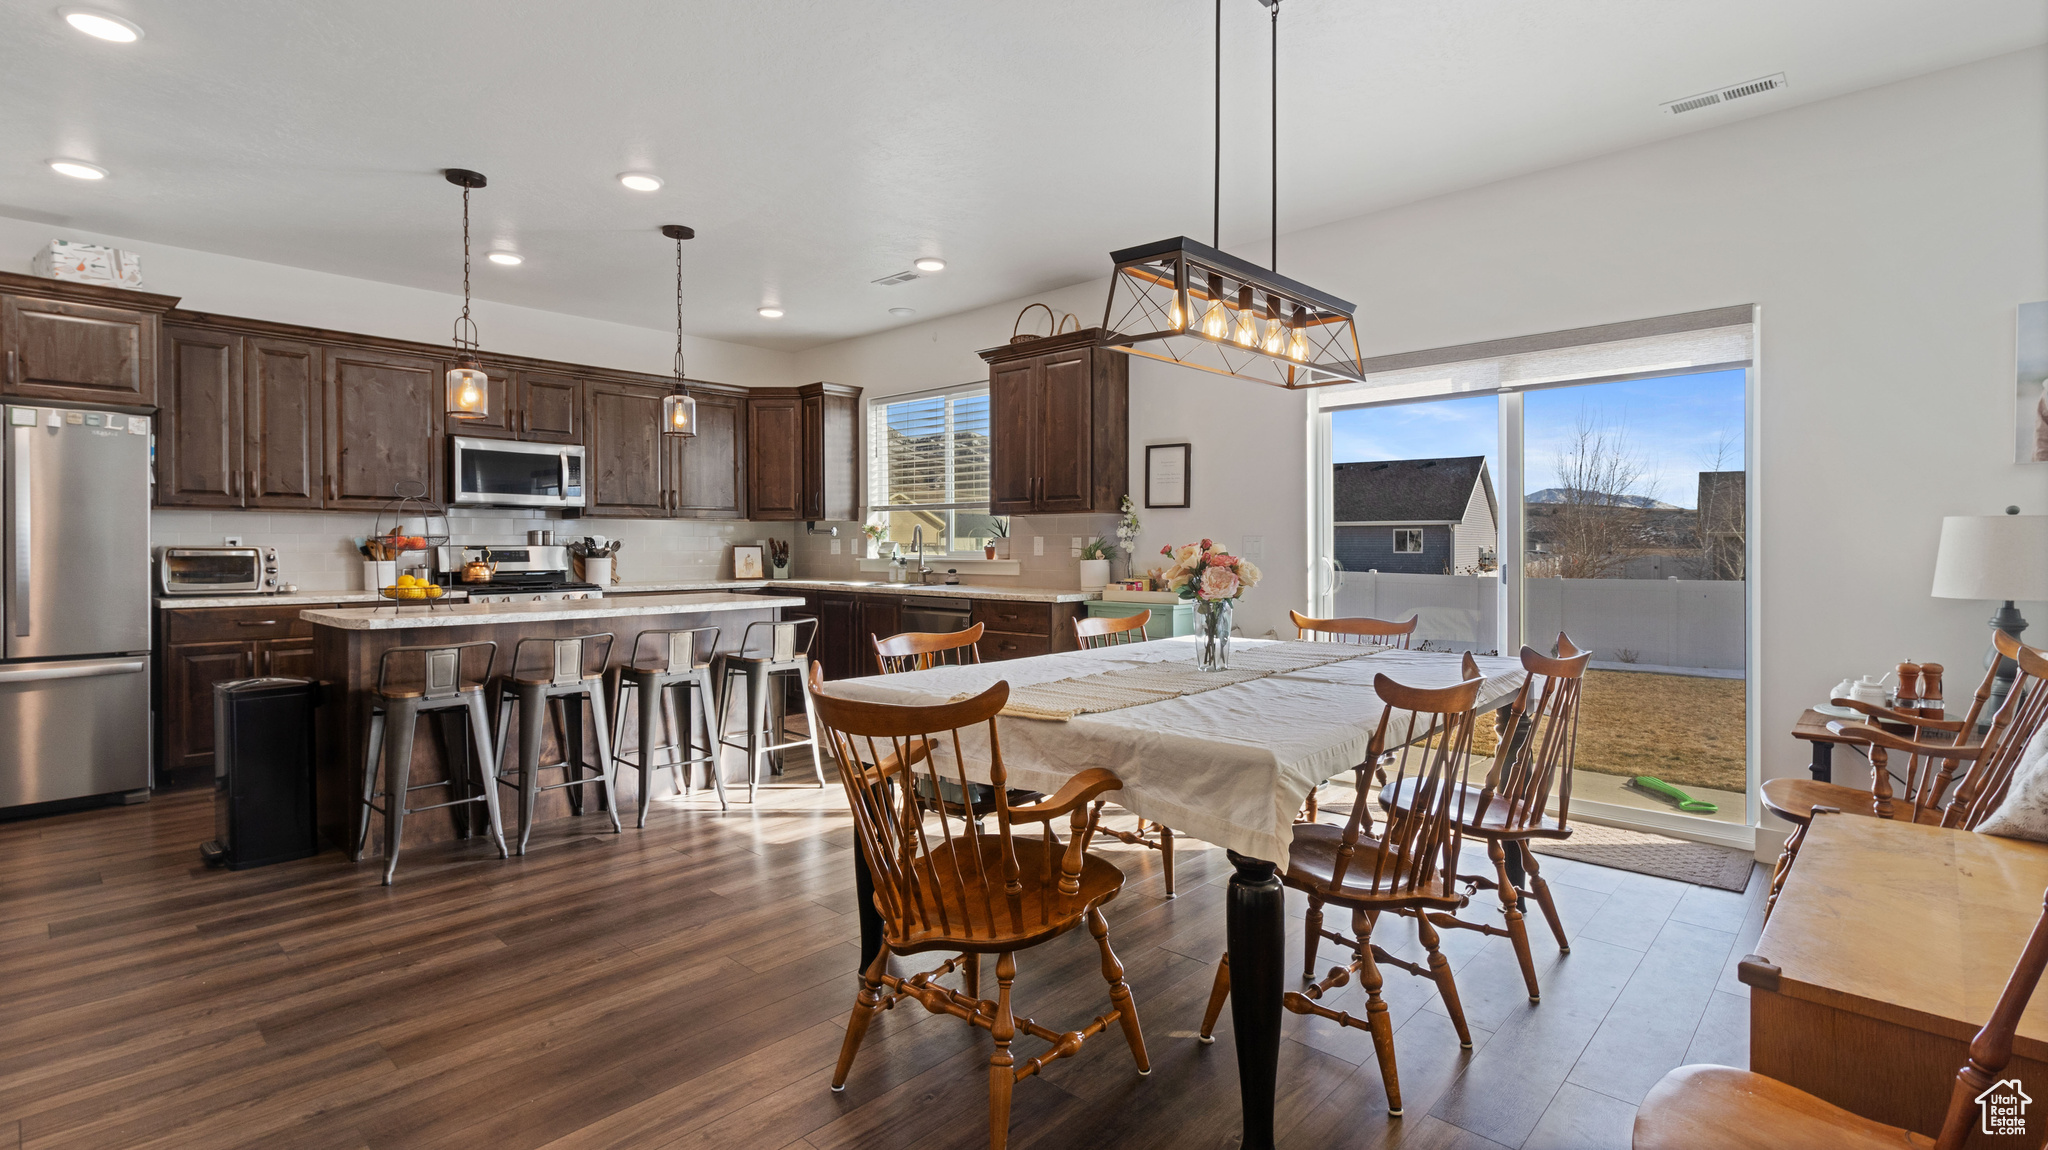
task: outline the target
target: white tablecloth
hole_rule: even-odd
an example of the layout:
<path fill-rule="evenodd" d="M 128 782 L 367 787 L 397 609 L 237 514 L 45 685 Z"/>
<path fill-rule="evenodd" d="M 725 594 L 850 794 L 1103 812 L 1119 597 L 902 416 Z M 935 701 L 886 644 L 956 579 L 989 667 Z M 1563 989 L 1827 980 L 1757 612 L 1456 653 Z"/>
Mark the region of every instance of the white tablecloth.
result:
<path fill-rule="evenodd" d="M 1053 792 L 1075 773 L 1097 766 L 1115 772 L 1124 786 L 1111 800 L 1133 813 L 1248 856 L 1285 863 L 1295 816 L 1311 788 L 1361 762 L 1383 708 L 1371 684 L 1379 672 L 1412 687 L 1448 686 L 1460 681 L 1460 655 L 1384 649 L 1351 661 L 1269 677 L 1208 692 L 1058 722 L 1009 717 L 996 720 L 1010 786 Z M 830 682 L 827 694 L 899 704 L 934 704 L 979 692 L 1002 680 L 1016 685 L 1079 677 L 1135 663 L 1195 659 L 1195 642 L 1186 637 L 1110 648 Z M 1526 677 L 1517 659 L 1478 657 L 1486 681 L 1479 692 L 1478 708 L 1492 710 L 1508 701 Z M 970 777 L 987 782 L 985 736 L 962 731 Z M 1270 641 L 1236 640 L 1234 646 L 1251 646 Z"/>

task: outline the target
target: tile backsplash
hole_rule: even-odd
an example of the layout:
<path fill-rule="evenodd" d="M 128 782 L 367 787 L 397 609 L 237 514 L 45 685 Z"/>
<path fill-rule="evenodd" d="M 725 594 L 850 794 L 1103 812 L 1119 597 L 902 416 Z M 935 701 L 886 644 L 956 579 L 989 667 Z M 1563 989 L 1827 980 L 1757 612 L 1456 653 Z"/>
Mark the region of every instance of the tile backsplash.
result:
<path fill-rule="evenodd" d="M 585 518 L 564 521 L 537 510 L 497 509 L 454 509 L 448 513 L 451 541 L 469 544 L 523 544 L 528 530 L 553 529 L 560 540 L 598 534 L 624 541 L 617 562 L 619 579 L 624 582 L 724 578 L 732 576 L 731 546 L 801 534 L 801 524 L 733 521 L 656 520 Z M 380 523 L 376 513 L 155 510 L 151 517 L 153 546 L 216 546 L 235 535 L 247 546 L 274 547 L 278 553 L 279 578 L 306 591 L 360 590 L 362 556 L 354 549 L 354 538 L 375 533 Z M 424 526 L 415 518 L 402 527 L 410 533 L 424 533 Z M 387 518 L 381 525 L 387 530 L 394 524 Z"/>

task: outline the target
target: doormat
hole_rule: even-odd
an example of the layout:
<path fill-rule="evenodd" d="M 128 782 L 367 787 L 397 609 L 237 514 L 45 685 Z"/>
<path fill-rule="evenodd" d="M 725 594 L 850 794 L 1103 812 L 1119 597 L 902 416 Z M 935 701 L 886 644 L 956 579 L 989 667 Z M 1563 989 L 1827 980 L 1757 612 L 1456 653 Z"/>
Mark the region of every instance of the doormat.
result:
<path fill-rule="evenodd" d="M 1746 889 L 1754 867 L 1753 855 L 1736 849 L 1594 824 L 1573 824 L 1573 836 L 1565 840 L 1531 840 L 1530 847 L 1541 854 L 1741 893 Z"/>

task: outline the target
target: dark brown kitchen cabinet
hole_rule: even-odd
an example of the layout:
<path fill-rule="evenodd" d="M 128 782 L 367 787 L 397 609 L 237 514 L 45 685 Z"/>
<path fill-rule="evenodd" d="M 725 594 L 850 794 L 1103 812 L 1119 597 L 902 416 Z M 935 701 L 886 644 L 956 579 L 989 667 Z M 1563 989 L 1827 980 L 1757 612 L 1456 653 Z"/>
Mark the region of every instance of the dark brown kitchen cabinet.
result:
<path fill-rule="evenodd" d="M 162 333 L 166 353 L 159 380 L 163 403 L 156 425 L 158 459 L 156 501 L 159 506 L 204 507 L 240 507 L 243 499 L 242 371 L 241 336 L 215 330 L 166 325 Z"/>
<path fill-rule="evenodd" d="M 1101 328 L 984 350 L 979 353 L 990 366 L 991 414 L 991 511 L 996 514 L 1115 512 L 1128 488 L 1128 356 L 1100 346 Z"/>
<path fill-rule="evenodd" d="M 309 343 L 246 336 L 220 328 L 167 324 L 163 330 L 164 354 L 159 377 L 157 505 L 169 507 L 252 507 L 282 510 L 319 508 L 323 503 L 321 391 L 318 348 Z"/>
<path fill-rule="evenodd" d="M 758 393 L 748 398 L 748 519 L 756 521 L 783 521 L 799 519 L 803 499 L 802 428 L 802 401 L 791 391 L 780 389 L 766 396 Z"/>
<path fill-rule="evenodd" d="M 748 514 L 747 400 L 745 394 L 695 389 L 698 433 L 695 437 L 668 437 L 668 500 L 670 513 L 678 517 L 709 519 L 745 519 Z"/>
<path fill-rule="evenodd" d="M 158 345 L 162 314 L 178 302 L 172 297 L 0 272 L 0 357 L 4 357 L 4 372 L 0 372 L 0 393 L 24 397 L 132 406 L 151 406 L 157 404 Z"/>
<path fill-rule="evenodd" d="M 857 597 L 857 616 L 852 657 L 855 675 L 871 675 L 880 673 L 873 647 L 874 640 L 887 638 L 900 632 L 901 597 L 892 595 L 863 595 Z"/>
<path fill-rule="evenodd" d="M 661 517 L 667 514 L 670 494 L 665 484 L 660 427 L 662 388 L 608 382 L 591 384 L 586 390 L 588 438 L 589 504 L 586 510 L 589 515 L 627 517 Z"/>
<path fill-rule="evenodd" d="M 818 619 L 819 625 L 813 645 L 813 656 L 823 668 L 828 682 L 873 672 L 863 670 L 855 655 L 855 639 L 857 631 L 858 605 L 854 594 L 842 592 L 820 592 L 805 595 L 807 613 Z"/>
<path fill-rule="evenodd" d="M 245 471 L 244 506 L 277 510 L 314 509 L 324 506 L 322 391 L 319 348 L 304 342 L 250 336 L 243 343 L 242 459 Z"/>
<path fill-rule="evenodd" d="M 312 628 L 298 617 L 302 611 L 333 607 L 332 603 L 297 603 L 215 608 L 166 608 L 159 611 L 156 661 L 157 775 L 159 786 L 198 781 L 211 774 L 213 749 L 212 689 L 215 683 L 256 676 L 315 677 Z"/>
<path fill-rule="evenodd" d="M 437 360 L 352 347 L 337 347 L 324 354 L 326 388 L 327 508 L 376 510 L 400 495 L 421 493 L 429 500 L 440 499 L 442 442 L 439 430 L 444 410 L 442 367 Z"/>
<path fill-rule="evenodd" d="M 544 372 L 518 371 L 486 361 L 482 364 L 488 380 L 487 413 L 479 418 L 459 418 L 451 414 L 446 416 L 446 433 L 457 436 L 557 443 L 581 443 L 582 382 L 576 378 Z M 443 372 L 453 365 L 452 359 L 440 365 Z"/>
<path fill-rule="evenodd" d="M 793 389 L 759 389 L 748 398 L 748 518 L 756 521 L 823 520 L 851 521 L 860 517 L 858 412 L 860 389 L 832 383 L 816 383 Z"/>

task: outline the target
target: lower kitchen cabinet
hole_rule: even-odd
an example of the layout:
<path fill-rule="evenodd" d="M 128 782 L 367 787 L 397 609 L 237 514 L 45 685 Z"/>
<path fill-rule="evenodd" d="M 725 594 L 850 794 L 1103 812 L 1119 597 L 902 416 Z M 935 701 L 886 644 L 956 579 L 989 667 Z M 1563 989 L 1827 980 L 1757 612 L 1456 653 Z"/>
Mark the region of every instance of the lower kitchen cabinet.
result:
<path fill-rule="evenodd" d="M 786 617 L 808 616 L 821 620 L 813 653 L 829 680 L 877 674 L 871 640 L 899 633 L 902 595 L 893 593 L 805 592 L 805 607 L 786 611 Z M 987 662 L 1077 649 L 1073 623 L 1082 605 L 1077 603 L 1051 603 L 1005 600 L 970 600 L 972 619 L 986 628 L 978 646 L 981 660 Z"/>
<path fill-rule="evenodd" d="M 298 619 L 299 612 L 336 606 L 330 603 L 296 603 L 291 605 L 211 608 L 169 608 L 159 611 L 155 664 L 157 783 L 159 787 L 199 782 L 209 777 L 213 768 L 213 687 L 217 683 L 258 676 L 313 677 L 314 645 L 311 626 Z"/>

